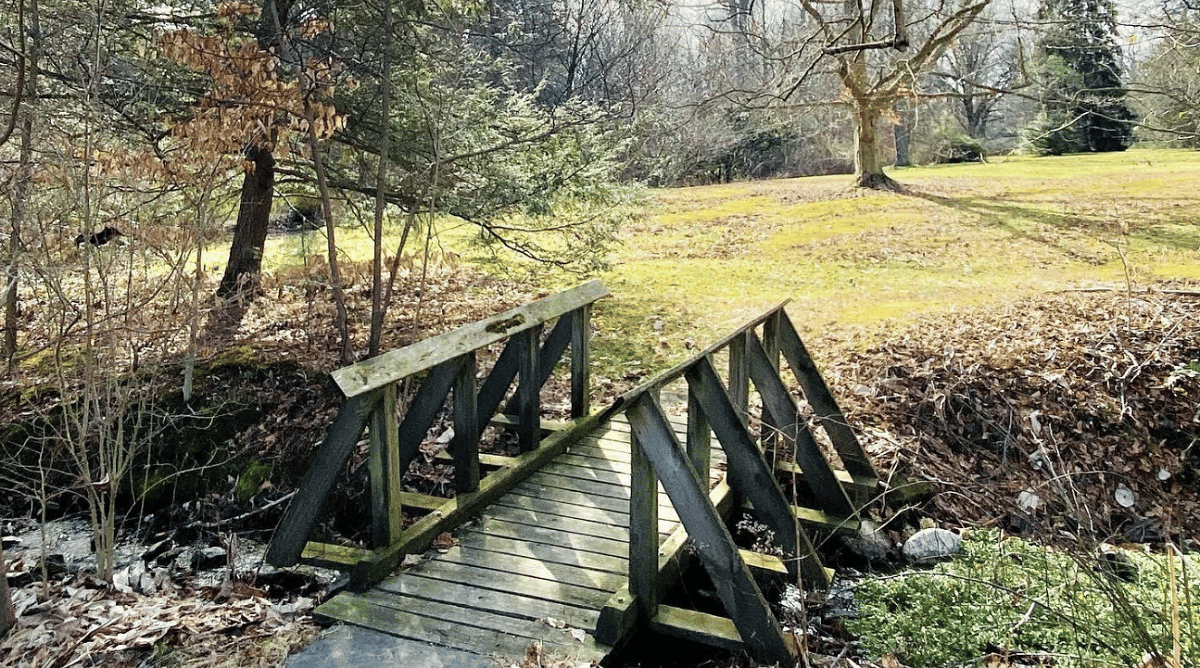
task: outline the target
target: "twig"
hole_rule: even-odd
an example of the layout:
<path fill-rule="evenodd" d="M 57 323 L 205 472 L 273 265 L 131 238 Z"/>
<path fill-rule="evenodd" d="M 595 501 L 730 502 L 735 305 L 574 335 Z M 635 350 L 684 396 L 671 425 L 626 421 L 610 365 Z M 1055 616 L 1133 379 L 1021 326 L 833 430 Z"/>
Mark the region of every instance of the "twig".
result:
<path fill-rule="evenodd" d="M 217 528 L 252 517 L 288 500 L 294 496 L 296 492 L 293 491 L 260 507 L 234 517 L 225 519 L 208 522 L 196 521 L 190 524 L 185 528 Z"/>

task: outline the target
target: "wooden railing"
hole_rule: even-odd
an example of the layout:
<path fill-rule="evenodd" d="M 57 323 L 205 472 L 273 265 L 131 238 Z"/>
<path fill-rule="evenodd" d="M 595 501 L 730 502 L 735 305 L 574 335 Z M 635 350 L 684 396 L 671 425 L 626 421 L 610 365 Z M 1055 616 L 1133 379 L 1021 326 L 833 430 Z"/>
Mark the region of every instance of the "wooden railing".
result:
<path fill-rule="evenodd" d="M 857 509 L 877 482 L 876 472 L 823 381 L 782 304 L 755 319 L 686 362 L 659 375 L 620 398 L 617 408 L 625 412 L 631 427 L 632 472 L 628 587 L 615 595 L 602 612 L 596 639 L 613 643 L 641 620 L 659 631 L 698 639 L 740 642 L 759 662 L 791 663 L 794 650 L 747 567 L 745 550 L 739 550 L 726 526 L 724 514 L 733 504 L 731 496 L 748 501 L 757 517 L 778 539 L 788 573 L 809 589 L 825 589 L 830 583 L 830 572 L 824 568 L 801 522 L 836 528 L 856 528 Z M 722 618 L 659 604 L 667 585 L 680 569 L 675 558 L 689 540 L 713 582 L 730 618 Z M 795 453 L 795 460 L 782 467 L 807 485 L 819 509 L 796 508 L 788 501 L 760 446 L 765 441 Z M 823 454 L 779 372 L 781 354 L 845 468 L 837 472 Z M 659 401 L 660 390 L 678 379 L 687 379 L 686 439 L 681 444 Z M 660 480 L 684 530 L 660 543 L 658 531 L 658 484 Z M 713 434 L 726 454 L 726 483 L 709 490 L 710 442 Z M 758 437 L 748 428 L 747 411 L 751 383 L 763 405 Z M 714 357 L 724 350 L 729 366 L 725 381 L 718 373 Z"/>
<path fill-rule="evenodd" d="M 406 554 L 424 550 L 434 536 L 480 508 L 564 449 L 573 435 L 584 431 L 599 418 L 588 414 L 590 306 L 609 292 L 599 281 L 593 281 L 472 324 L 336 371 L 331 374 L 346 398 L 280 524 L 267 551 L 266 561 L 277 566 L 292 565 L 305 555 L 352 566 L 352 581 L 360 589 L 380 579 Z M 369 433 L 372 536 L 375 550 L 366 551 L 307 542 L 327 496 L 365 430 Z M 455 499 L 449 501 L 422 499 L 401 490 L 401 481 L 431 426 L 452 394 L 453 434 L 449 449 L 454 466 Z M 540 393 L 555 365 L 570 348 L 571 415 L 577 428 L 561 430 L 542 440 Z M 516 430 L 521 455 L 481 483 L 479 443 L 483 428 L 494 420 L 514 380 L 518 383 L 502 422 Z M 488 375 L 477 389 L 477 350 L 502 341 L 507 342 Z M 427 371 L 401 421 L 398 414 L 398 383 Z M 402 507 L 408 499 L 435 511 L 407 529 L 402 526 Z M 543 342 L 543 327 L 557 319 Z"/>

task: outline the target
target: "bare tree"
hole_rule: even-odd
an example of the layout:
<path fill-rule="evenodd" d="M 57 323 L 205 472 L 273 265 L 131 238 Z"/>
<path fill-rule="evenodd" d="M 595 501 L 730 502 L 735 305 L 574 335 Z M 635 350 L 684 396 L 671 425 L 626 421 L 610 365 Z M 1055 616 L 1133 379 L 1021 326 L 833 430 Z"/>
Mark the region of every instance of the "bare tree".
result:
<path fill-rule="evenodd" d="M 968 136 L 982 141 L 988 137 L 989 123 L 996 118 L 999 105 L 1007 94 L 1026 85 L 1022 80 L 1019 49 L 1014 31 L 992 19 L 988 12 L 969 30 L 963 32 L 947 50 L 931 73 L 940 79 L 954 98 L 954 113 Z"/>
<path fill-rule="evenodd" d="M 886 161 L 882 153 L 878 126 L 882 118 L 889 113 L 896 100 L 908 94 L 915 88 L 917 76 L 941 57 L 954 41 L 987 7 L 989 0 L 938 0 L 935 5 L 905 8 L 902 0 L 894 0 L 887 6 L 874 0 L 867 4 L 854 0 L 837 3 L 799 0 L 808 16 L 812 19 L 824 44 L 822 54 L 835 60 L 836 70 L 848 98 L 855 127 L 855 184 L 861 187 L 880 189 L 898 189 L 899 185 L 882 171 Z"/>

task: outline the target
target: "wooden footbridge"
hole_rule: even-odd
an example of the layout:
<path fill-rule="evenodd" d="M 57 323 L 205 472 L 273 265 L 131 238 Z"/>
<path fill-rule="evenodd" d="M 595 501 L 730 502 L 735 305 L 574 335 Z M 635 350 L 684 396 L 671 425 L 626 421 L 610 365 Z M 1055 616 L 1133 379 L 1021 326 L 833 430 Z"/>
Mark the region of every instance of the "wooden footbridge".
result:
<path fill-rule="evenodd" d="M 684 363 L 655 377 L 600 411 L 589 408 L 590 307 L 608 292 L 594 281 L 333 373 L 346 399 L 273 538 L 266 560 L 281 567 L 306 559 L 336 565 L 351 572 L 351 586 L 316 609 L 318 615 L 398 636 L 488 655 L 522 656 L 532 642 L 559 656 L 598 662 L 639 627 L 723 646 L 742 648 L 758 661 L 790 663 L 797 649 L 763 594 L 764 585 L 786 578 L 808 590 L 824 590 L 832 578 L 813 548 L 813 537 L 858 529 L 857 511 L 880 487 L 878 476 L 840 411 L 781 305 L 759 316 Z M 365 431 L 368 436 L 374 550 L 308 542 L 321 507 Z M 450 500 L 403 491 L 401 479 L 446 404 L 453 417 L 453 437 L 440 457 L 453 464 L 456 495 Z M 667 604 L 669 591 L 692 561 L 703 564 L 726 614 L 717 615 Z M 541 390 L 568 351 L 572 419 L 561 423 L 542 420 Z M 775 536 L 774 556 L 739 548 L 727 528 L 731 517 L 747 510 Z M 488 424 L 515 432 L 521 454 L 511 457 L 479 453 L 480 438 Z M 501 354 L 478 385 L 477 350 L 504 343 Z M 397 385 L 409 377 L 424 379 L 401 413 Z M 674 395 L 687 408 L 671 418 L 661 398 Z M 426 514 L 405 527 L 405 509 Z"/>

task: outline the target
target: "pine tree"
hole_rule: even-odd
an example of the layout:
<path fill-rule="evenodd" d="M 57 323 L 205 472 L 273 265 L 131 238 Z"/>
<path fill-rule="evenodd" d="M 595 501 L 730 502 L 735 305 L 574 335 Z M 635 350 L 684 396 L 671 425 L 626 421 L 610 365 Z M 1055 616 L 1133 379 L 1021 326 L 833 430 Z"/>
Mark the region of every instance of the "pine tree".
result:
<path fill-rule="evenodd" d="M 1112 0 L 1046 0 L 1038 14 L 1044 26 L 1039 48 L 1042 83 L 1042 114 L 1030 129 L 1032 144 L 1043 154 L 1122 151 L 1131 146 L 1136 117 L 1125 102 L 1126 91 L 1121 83 L 1120 50 L 1115 41 L 1115 20 Z"/>

